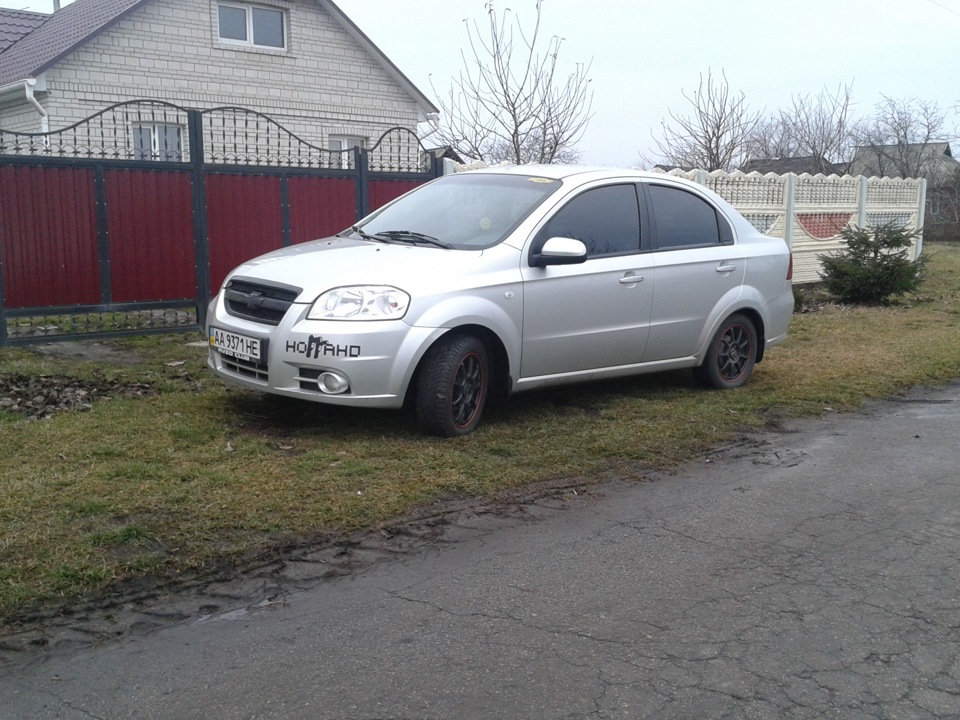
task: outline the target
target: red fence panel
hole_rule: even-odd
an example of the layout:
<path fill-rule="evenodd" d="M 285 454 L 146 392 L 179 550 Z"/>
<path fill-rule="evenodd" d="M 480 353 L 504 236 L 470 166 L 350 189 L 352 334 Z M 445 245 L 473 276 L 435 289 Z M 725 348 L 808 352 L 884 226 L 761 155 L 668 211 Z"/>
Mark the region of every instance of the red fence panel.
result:
<path fill-rule="evenodd" d="M 191 178 L 188 171 L 109 170 L 104 173 L 110 245 L 110 263 L 112 299 L 116 302 L 132 302 L 191 299 L 197 294 Z"/>
<path fill-rule="evenodd" d="M 369 184 L 370 211 L 377 209 L 403 194 L 423 184 L 423 180 L 394 180 L 372 179 Z"/>
<path fill-rule="evenodd" d="M 215 293 L 228 272 L 244 261 L 282 246 L 281 178 L 277 176 L 221 174 L 207 175 L 206 186 L 207 214 L 211 287 Z"/>
<path fill-rule="evenodd" d="M 291 242 L 295 244 L 336 234 L 350 226 L 356 221 L 356 181 L 352 178 L 331 178 L 291 177 L 288 182 L 288 190 Z"/>
<path fill-rule="evenodd" d="M 4 307 L 9 309 L 43 306 L 101 303 L 96 210 L 93 170 L 80 168 L 5 166 L 0 168 L 0 242 L 3 252 Z"/>

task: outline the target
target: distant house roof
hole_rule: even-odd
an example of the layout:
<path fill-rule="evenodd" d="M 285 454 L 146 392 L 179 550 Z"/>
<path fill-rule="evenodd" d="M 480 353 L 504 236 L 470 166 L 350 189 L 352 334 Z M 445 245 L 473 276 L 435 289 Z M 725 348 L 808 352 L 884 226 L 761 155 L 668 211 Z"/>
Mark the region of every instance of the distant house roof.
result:
<path fill-rule="evenodd" d="M 77 0 L 52 14 L 5 10 L 0 15 L 0 38 L 4 28 L 8 28 L 9 40 L 5 49 L 0 43 L 0 86 L 36 77 L 68 55 L 112 26 L 138 7 L 154 0 Z M 438 109 L 331 0 L 316 0 L 369 54 L 379 61 L 381 65 L 417 102 L 427 113 L 437 113 Z"/>
<path fill-rule="evenodd" d="M 685 172 L 691 172 L 700 168 L 693 167 L 672 165 L 668 164 L 657 164 L 653 166 L 653 170 L 659 170 L 665 172 L 669 172 L 675 170 L 679 170 Z"/>
<path fill-rule="evenodd" d="M 42 13 L 0 8 L 0 53 L 4 52 L 9 47 L 44 23 L 51 16 Z"/>
<path fill-rule="evenodd" d="M 851 172 L 861 175 L 889 176 L 898 177 L 905 173 L 918 175 L 935 180 L 945 174 L 951 175 L 960 169 L 960 163 L 953 156 L 949 142 L 916 143 L 901 145 L 870 145 L 857 147 L 851 165 Z"/>
<path fill-rule="evenodd" d="M 739 169 L 745 173 L 753 172 L 783 174 L 791 173 L 796 174 L 841 174 L 845 169 L 844 165 L 830 163 L 828 168 L 823 169 L 815 156 L 802 156 L 800 157 L 770 158 L 751 159 L 743 164 Z"/>
<path fill-rule="evenodd" d="M 426 150 L 435 157 L 442 159 L 450 159 L 461 165 L 465 163 L 464 159 L 460 155 L 452 146 L 444 146 L 443 147 L 427 148 Z"/>

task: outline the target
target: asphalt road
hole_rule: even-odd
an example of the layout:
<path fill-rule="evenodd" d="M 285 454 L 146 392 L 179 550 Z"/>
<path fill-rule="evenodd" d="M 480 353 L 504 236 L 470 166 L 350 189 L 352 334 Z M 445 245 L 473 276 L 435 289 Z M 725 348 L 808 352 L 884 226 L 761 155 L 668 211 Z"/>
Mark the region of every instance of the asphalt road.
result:
<path fill-rule="evenodd" d="M 228 593 L 186 612 L 172 598 L 140 613 L 158 621 L 92 647 L 80 638 L 42 650 L 4 653 L 0 665 L 0 718 L 294 718 L 359 720 L 529 718 L 837 718 L 960 719 L 960 383 L 871 406 L 862 412 L 801 422 L 699 460 L 675 475 L 607 482 L 584 493 L 568 489 L 511 515 L 465 514 L 436 542 L 338 579 L 317 580 L 316 562 L 295 562 L 247 587 L 246 597 Z"/>

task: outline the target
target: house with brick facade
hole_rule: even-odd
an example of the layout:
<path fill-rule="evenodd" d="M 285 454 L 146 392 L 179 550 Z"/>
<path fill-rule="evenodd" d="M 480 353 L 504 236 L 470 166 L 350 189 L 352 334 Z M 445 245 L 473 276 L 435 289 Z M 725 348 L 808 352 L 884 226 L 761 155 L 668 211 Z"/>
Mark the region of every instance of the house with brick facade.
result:
<path fill-rule="evenodd" d="M 22 133 L 41 133 L 69 127 L 117 103 L 147 98 L 165 105 L 202 110 L 234 105 L 262 114 L 313 146 L 333 150 L 367 146 L 389 129 L 398 126 L 413 131 L 438 110 L 331 0 L 78 0 L 50 14 L 0 9 L 0 130 Z M 123 133 L 133 158 L 179 160 L 187 140 L 184 116 L 175 112 L 127 118 Z"/>

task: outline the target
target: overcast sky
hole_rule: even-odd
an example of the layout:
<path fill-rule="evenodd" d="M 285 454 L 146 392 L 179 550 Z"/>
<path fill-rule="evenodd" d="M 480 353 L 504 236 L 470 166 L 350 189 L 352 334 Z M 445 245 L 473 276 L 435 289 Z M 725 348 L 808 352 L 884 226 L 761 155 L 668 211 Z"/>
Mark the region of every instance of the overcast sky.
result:
<path fill-rule="evenodd" d="M 685 114 L 688 106 L 680 92 L 697 90 L 701 73 L 725 71 L 732 89 L 745 94 L 751 109 L 771 111 L 789 104 L 793 94 L 815 95 L 825 88 L 834 93 L 843 84 L 852 84 L 856 114 L 868 115 L 884 95 L 898 99 L 918 98 L 939 103 L 949 114 L 951 135 L 956 133 L 960 100 L 960 0 L 717 0 L 543 0 L 543 33 L 564 38 L 559 63 L 568 70 L 576 62 L 592 62 L 593 118 L 579 147 L 584 164 L 630 166 L 640 163 L 640 153 L 654 156 L 652 138 L 671 109 Z M 436 105 L 462 64 L 461 51 L 468 39 L 464 20 L 476 21 L 486 29 L 485 0 L 334 0 L 371 39 Z M 527 26 L 535 15 L 535 0 L 494 0 L 498 13 L 507 8 Z M 50 12 L 53 0 L 0 0 L 0 5 Z"/>

